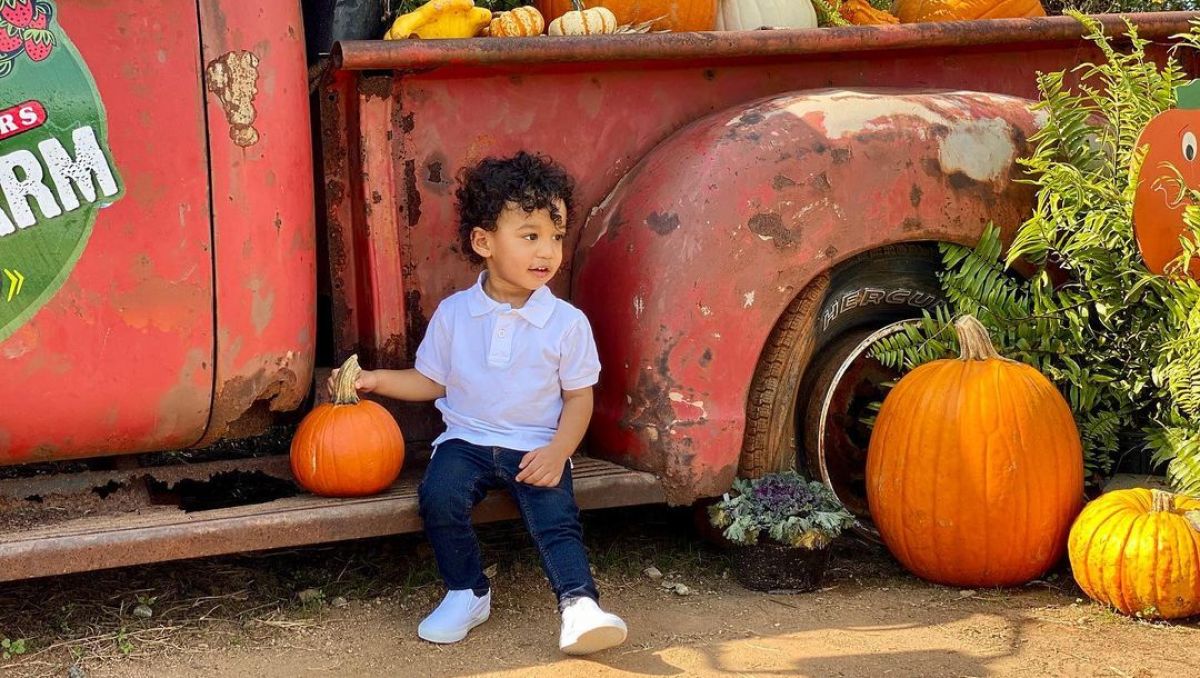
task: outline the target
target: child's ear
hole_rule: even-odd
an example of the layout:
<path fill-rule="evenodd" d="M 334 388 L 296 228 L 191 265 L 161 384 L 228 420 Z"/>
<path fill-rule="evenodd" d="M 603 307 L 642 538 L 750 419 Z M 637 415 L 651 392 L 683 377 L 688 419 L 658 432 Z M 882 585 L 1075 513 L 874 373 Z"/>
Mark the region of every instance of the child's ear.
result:
<path fill-rule="evenodd" d="M 476 254 L 486 259 L 491 257 L 491 233 L 484 229 L 475 226 L 471 233 L 471 245 Z"/>

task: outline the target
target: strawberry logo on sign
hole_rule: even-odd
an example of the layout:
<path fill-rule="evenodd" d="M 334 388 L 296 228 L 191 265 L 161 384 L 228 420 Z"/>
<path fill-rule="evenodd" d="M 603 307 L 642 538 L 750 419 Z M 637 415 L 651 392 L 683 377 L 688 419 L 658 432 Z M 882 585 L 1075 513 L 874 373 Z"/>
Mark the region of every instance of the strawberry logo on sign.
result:
<path fill-rule="evenodd" d="M 14 62 L 23 55 L 34 62 L 43 61 L 51 55 L 56 44 L 56 39 L 49 27 L 54 9 L 52 4 L 47 0 L 0 0 L 0 78 L 7 76 L 14 68 Z"/>
<path fill-rule="evenodd" d="M 54 4 L 48 0 L 0 0 L 0 343 L 38 311 L 62 286 L 86 247 L 101 209 L 122 197 L 122 185 L 108 145 L 108 121 L 98 89 L 82 57 L 57 21 Z"/>

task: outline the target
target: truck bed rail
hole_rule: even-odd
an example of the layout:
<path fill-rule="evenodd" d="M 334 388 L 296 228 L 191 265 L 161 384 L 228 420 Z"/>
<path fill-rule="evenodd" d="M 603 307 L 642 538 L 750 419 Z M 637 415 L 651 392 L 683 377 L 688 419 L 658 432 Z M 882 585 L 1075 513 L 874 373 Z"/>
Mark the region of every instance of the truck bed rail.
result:
<path fill-rule="evenodd" d="M 419 71 L 452 66 L 484 66 L 576 63 L 602 61 L 713 61 L 744 57 L 784 57 L 809 54 L 968 47 L 1078 41 L 1082 33 L 1081 24 L 1069 16 L 833 28 L 595 36 L 585 39 L 544 36 L 498 40 L 464 39 L 444 40 L 348 41 L 335 44 L 331 54 L 333 67 L 345 70 L 397 69 Z M 1198 12 L 1164 12 L 1123 15 L 1096 15 L 1108 36 L 1126 35 L 1125 15 L 1135 24 L 1140 37 L 1157 41 L 1188 30 L 1188 21 L 1200 16 Z"/>

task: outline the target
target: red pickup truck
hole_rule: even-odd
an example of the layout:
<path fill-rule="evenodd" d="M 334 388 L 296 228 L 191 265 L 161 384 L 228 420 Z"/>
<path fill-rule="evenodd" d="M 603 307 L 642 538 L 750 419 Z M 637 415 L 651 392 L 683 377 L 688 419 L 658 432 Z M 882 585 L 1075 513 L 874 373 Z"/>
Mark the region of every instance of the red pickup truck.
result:
<path fill-rule="evenodd" d="M 338 43 L 326 60 L 309 68 L 299 2 L 4 0 L 0 19 L 25 23 L 15 43 L 0 29 L 0 580 L 418 530 L 414 495 L 423 455 L 413 454 L 403 477 L 382 496 L 339 500 L 304 495 L 290 482 L 286 430 L 319 396 L 320 372 L 356 352 L 367 367 L 407 367 L 437 303 L 476 275 L 457 249 L 452 197 L 456 172 L 485 156 L 530 149 L 559 159 L 579 179 L 578 212 L 570 230 L 567 261 L 553 288 L 589 314 L 604 367 L 576 489 L 583 508 L 645 503 L 687 504 L 725 492 L 733 479 L 798 464 L 824 480 L 862 516 L 863 409 L 889 374 L 864 354 L 872 338 L 938 301 L 936 241 L 972 243 L 989 220 L 1011 233 L 1031 207 L 1031 188 L 1013 181 L 1039 119 L 1029 110 L 1037 74 L 1099 57 L 1068 17 L 872 27 L 635 35 Z M 1133 18 L 1161 54 L 1192 15 L 1164 13 Z M 431 407 L 394 406 L 408 440 L 417 448 L 437 432 Z M 480 521 L 515 516 L 508 498 L 497 494 L 478 508 Z M 1117 17 L 1103 18 L 1112 33 L 1124 29 Z"/>

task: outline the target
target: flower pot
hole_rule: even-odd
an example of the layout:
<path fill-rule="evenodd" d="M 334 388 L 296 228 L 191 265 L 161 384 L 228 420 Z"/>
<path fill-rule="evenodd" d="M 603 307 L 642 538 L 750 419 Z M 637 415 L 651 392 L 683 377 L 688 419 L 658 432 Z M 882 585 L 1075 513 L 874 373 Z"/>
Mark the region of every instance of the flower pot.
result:
<path fill-rule="evenodd" d="M 754 590 L 795 592 L 812 591 L 820 587 L 830 556 L 830 548 L 810 549 L 761 543 L 751 546 L 740 546 L 733 550 L 735 577 L 744 587 Z"/>

